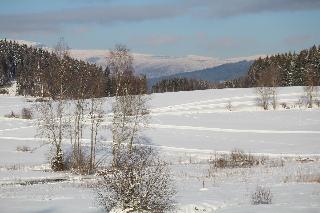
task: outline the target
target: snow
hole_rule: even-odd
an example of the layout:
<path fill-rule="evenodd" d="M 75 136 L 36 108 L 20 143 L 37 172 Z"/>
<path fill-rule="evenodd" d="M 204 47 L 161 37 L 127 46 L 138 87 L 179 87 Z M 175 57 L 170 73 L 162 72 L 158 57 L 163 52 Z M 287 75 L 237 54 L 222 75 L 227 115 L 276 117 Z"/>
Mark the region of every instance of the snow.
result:
<path fill-rule="evenodd" d="M 319 108 L 307 109 L 305 107 L 299 108 L 297 101 L 303 93 L 302 87 L 291 87 L 289 88 L 279 88 L 279 103 L 286 102 L 290 109 L 283 109 L 280 105 L 277 110 L 265 111 L 255 105 L 256 96 L 253 89 L 229 89 L 153 94 L 150 104 L 151 110 L 150 127 L 143 132 L 150 142 L 171 165 L 173 175 L 178 192 L 177 197 L 177 211 L 190 213 L 201 212 L 273 212 L 320 212 L 320 184 L 313 181 L 301 181 L 301 177 L 320 176 L 320 112 Z M 22 107 L 32 107 L 32 98 L 17 96 L 0 95 L 0 212 L 104 212 L 96 205 L 94 185 L 97 176 L 78 176 L 68 173 L 51 172 L 48 165 L 48 145 L 38 137 L 34 120 L 13 119 L 3 117 L 13 111 L 20 114 Z M 209 176 L 208 159 L 227 154 L 236 147 L 255 156 L 265 156 L 271 161 L 267 164 L 246 168 L 215 169 Z M 250 197 L 258 185 L 269 187 L 273 195 L 272 204 L 266 205 L 251 205 Z M 111 143 L 110 131 L 104 129 L 101 135 L 105 144 Z M 17 151 L 17 146 L 28 146 L 32 151 L 25 152 Z M 232 104 L 232 111 L 227 110 L 226 105 L 230 100 Z M 105 108 L 110 108 L 110 101 L 108 98 Z M 109 125 L 110 119 L 103 123 L 105 127 Z M 67 139 L 64 145 L 69 145 Z M 112 212 L 121 212 L 119 209 Z"/>

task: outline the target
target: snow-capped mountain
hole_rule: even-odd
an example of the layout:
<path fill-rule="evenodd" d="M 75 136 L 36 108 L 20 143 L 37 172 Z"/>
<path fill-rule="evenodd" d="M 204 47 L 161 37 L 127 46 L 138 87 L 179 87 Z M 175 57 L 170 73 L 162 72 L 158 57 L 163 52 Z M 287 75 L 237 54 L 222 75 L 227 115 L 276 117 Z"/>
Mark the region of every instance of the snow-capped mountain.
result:
<path fill-rule="evenodd" d="M 172 75 L 180 73 L 189 72 L 215 67 L 219 66 L 224 64 L 233 63 L 246 60 L 250 61 L 255 59 L 259 57 L 264 57 L 264 55 L 259 55 L 255 56 L 224 59 L 209 57 L 193 55 L 188 55 L 183 57 L 163 56 L 150 55 L 150 54 L 133 53 L 134 61 L 134 67 L 136 72 L 140 74 L 145 74 L 149 78 L 155 78 L 159 77 Z M 91 63 L 95 63 L 104 67 L 106 66 L 106 58 L 110 52 L 107 50 L 78 50 L 74 49 L 76 50 L 71 50 L 71 55 L 75 58 L 87 61 Z"/>
<path fill-rule="evenodd" d="M 134 60 L 134 66 L 136 73 L 141 74 L 145 74 L 149 78 L 156 78 L 165 76 L 174 75 L 180 73 L 189 72 L 211 68 L 230 63 L 234 63 L 245 60 L 250 61 L 255 59 L 259 57 L 263 57 L 266 55 L 257 55 L 253 56 L 224 59 L 203 56 L 191 55 L 183 56 L 179 57 L 167 56 L 160 56 L 148 54 L 132 53 Z M 104 67 L 106 66 L 106 56 L 107 58 L 110 50 L 87 50 L 71 49 L 70 52 L 71 56 L 75 58 L 100 65 Z M 45 45 L 35 42 L 20 40 L 16 40 L 17 42 L 37 47 L 43 47 L 50 50 L 50 48 L 45 47 Z"/>

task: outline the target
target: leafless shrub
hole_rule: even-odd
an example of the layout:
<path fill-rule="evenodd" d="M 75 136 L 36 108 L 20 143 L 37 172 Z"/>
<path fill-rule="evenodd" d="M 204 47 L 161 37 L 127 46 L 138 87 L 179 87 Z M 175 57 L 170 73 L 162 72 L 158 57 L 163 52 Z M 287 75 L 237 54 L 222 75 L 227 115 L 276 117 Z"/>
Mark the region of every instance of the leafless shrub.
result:
<path fill-rule="evenodd" d="M 31 110 L 27 108 L 23 108 L 21 111 L 21 118 L 24 119 L 32 119 L 32 111 Z"/>
<path fill-rule="evenodd" d="M 271 103 L 274 109 L 276 108 L 276 88 L 270 87 L 256 87 L 256 91 L 257 97 L 258 95 L 256 102 L 257 100 L 257 105 L 262 107 L 264 110 L 268 110 L 269 108 L 269 106 Z"/>
<path fill-rule="evenodd" d="M 173 197 L 176 192 L 173 186 L 173 182 L 170 175 L 170 171 L 166 163 L 160 159 L 157 153 L 150 147 L 133 146 L 131 150 L 128 150 L 127 147 L 122 145 L 117 156 L 116 165 L 112 165 L 103 173 L 103 180 L 98 190 L 98 202 L 108 212 L 114 209 L 126 210 L 129 212 L 163 212 L 174 208 L 174 202 Z"/>
<path fill-rule="evenodd" d="M 298 157 L 296 160 L 297 162 L 304 163 L 314 162 L 314 159 L 306 157 Z"/>
<path fill-rule="evenodd" d="M 313 104 L 315 103 L 315 100 L 317 96 L 319 91 L 319 87 L 318 86 L 308 85 L 310 86 L 305 86 L 304 89 L 304 94 L 305 92 L 304 98 L 305 96 L 306 104 L 307 108 L 313 108 Z"/>
<path fill-rule="evenodd" d="M 246 168 L 251 167 L 256 165 L 265 164 L 265 159 L 261 157 L 261 158 L 256 157 L 243 151 L 238 149 L 233 149 L 229 155 L 224 155 L 217 157 L 211 158 L 209 162 L 212 169 L 215 168 Z"/>
<path fill-rule="evenodd" d="M 257 186 L 255 191 L 251 196 L 251 203 L 254 205 L 267 204 L 271 204 L 272 202 L 272 194 L 269 188 L 260 186 Z"/>
<path fill-rule="evenodd" d="M 78 174 L 82 174 L 84 175 L 89 173 L 89 169 L 90 165 L 89 162 L 89 158 L 86 152 L 82 151 L 81 154 L 81 156 L 75 156 L 79 153 L 75 153 L 73 149 L 72 150 L 64 152 L 63 155 L 63 162 L 64 170 L 70 171 L 73 173 Z"/>
<path fill-rule="evenodd" d="M 31 148 L 25 145 L 21 146 L 17 146 L 16 148 L 16 151 L 23 152 L 31 152 Z"/>
<path fill-rule="evenodd" d="M 214 168 L 224 168 L 228 167 L 229 163 L 228 159 L 225 155 L 224 157 L 220 157 L 215 159 L 211 159 L 210 161 L 210 165 L 211 169 L 209 170 L 214 170 Z"/>
<path fill-rule="evenodd" d="M 234 167 L 250 167 L 254 165 L 258 165 L 259 163 L 259 159 L 254 157 L 253 155 L 245 153 L 244 152 L 243 150 L 235 149 L 230 153 L 231 161 Z"/>
<path fill-rule="evenodd" d="M 290 107 L 286 102 L 283 102 L 279 104 L 281 105 L 283 109 L 290 109 Z"/>
<path fill-rule="evenodd" d="M 81 152 L 74 152 L 74 149 L 72 153 L 71 152 L 71 157 L 69 163 L 68 160 L 67 162 L 68 158 L 66 155 L 64 163 L 65 162 L 66 169 L 68 169 L 72 172 L 78 174 L 86 175 L 87 174 L 92 174 L 93 172 L 92 168 L 90 166 L 90 156 L 84 148 L 85 147 L 83 147 Z"/>
<path fill-rule="evenodd" d="M 305 99 L 303 96 L 299 98 L 296 104 L 296 106 L 297 104 L 300 110 L 305 104 Z"/>
<path fill-rule="evenodd" d="M 299 167 L 297 171 L 296 171 L 294 175 L 291 175 L 284 177 L 284 182 L 292 182 L 309 183 L 320 183 L 320 174 L 317 170 L 316 172 L 312 171 L 303 171 L 301 167 Z"/>
<path fill-rule="evenodd" d="M 12 111 L 11 112 L 10 114 L 7 114 L 3 117 L 10 118 L 19 118 L 19 115 Z"/>
<path fill-rule="evenodd" d="M 232 111 L 233 107 L 231 100 L 230 99 L 227 103 L 226 108 L 228 111 Z"/>
<path fill-rule="evenodd" d="M 48 99 L 41 97 L 40 98 L 36 98 L 35 101 L 36 102 L 47 102 L 48 100 Z"/>
<path fill-rule="evenodd" d="M 318 174 L 304 174 L 297 177 L 296 182 L 311 183 L 319 183 L 320 185 L 320 173 Z"/>

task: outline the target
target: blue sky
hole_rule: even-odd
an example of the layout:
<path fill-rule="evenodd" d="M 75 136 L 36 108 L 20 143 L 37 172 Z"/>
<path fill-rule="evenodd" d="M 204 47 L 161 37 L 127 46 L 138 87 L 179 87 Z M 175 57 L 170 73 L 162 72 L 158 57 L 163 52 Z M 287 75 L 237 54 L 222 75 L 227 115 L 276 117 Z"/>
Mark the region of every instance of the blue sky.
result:
<path fill-rule="evenodd" d="M 190 54 L 224 58 L 293 51 L 297 51 L 301 49 L 320 44 L 320 0 L 90 0 L 1 0 L 0 15 L 0 38 L 20 39 L 36 41 L 52 47 L 60 37 L 64 37 L 72 49 L 112 49 L 116 43 L 121 43 L 125 44 L 134 52 L 162 55 L 182 56 Z"/>

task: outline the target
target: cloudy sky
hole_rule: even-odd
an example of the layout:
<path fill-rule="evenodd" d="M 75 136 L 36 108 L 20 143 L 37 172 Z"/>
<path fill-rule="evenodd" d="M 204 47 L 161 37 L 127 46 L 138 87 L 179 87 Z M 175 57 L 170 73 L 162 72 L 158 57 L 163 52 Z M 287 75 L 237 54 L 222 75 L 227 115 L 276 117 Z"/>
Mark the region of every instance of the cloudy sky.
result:
<path fill-rule="evenodd" d="M 0 38 L 20 39 L 40 42 L 48 46 L 54 45 L 60 37 L 64 37 L 72 49 L 109 49 L 119 42 L 125 44 L 134 52 L 146 53 L 160 55 L 182 56 L 192 54 L 224 58 L 291 51 L 295 51 L 312 46 L 312 44 L 320 45 L 320 0 L 0 0 Z"/>

